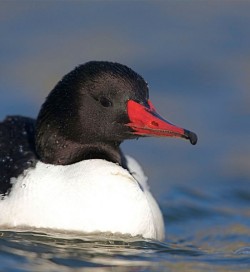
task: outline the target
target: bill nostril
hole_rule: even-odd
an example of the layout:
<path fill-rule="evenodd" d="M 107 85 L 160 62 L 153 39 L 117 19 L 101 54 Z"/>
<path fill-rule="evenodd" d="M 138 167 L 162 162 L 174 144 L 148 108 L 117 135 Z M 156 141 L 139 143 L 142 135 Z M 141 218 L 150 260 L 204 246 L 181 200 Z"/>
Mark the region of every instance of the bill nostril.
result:
<path fill-rule="evenodd" d="M 155 121 L 151 121 L 151 125 L 157 127 L 160 125 Z"/>

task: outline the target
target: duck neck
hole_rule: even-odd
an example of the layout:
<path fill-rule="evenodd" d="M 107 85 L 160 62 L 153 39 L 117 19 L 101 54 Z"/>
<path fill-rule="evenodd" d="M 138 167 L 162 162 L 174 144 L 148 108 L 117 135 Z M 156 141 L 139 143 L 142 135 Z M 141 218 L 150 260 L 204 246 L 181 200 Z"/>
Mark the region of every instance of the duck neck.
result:
<path fill-rule="evenodd" d="M 119 146 L 121 142 L 109 143 L 79 143 L 63 138 L 58 135 L 54 135 L 54 137 L 50 137 L 45 140 L 40 139 L 36 141 L 36 151 L 42 162 L 57 165 L 67 165 L 75 163 L 83 160 L 96 159 L 104 159 L 118 164 L 122 166 L 125 165 L 125 160 L 123 156 Z"/>

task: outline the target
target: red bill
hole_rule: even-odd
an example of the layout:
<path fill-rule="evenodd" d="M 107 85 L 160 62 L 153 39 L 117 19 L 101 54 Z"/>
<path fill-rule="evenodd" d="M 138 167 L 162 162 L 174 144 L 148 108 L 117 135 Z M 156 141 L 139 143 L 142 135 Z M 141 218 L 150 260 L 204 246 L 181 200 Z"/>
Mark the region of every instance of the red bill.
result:
<path fill-rule="evenodd" d="M 145 136 L 168 137 L 172 137 L 188 139 L 193 146 L 197 143 L 197 136 L 195 133 L 174 125 L 167 121 L 158 114 L 150 100 L 148 100 L 149 108 L 132 100 L 128 100 L 127 107 L 128 116 L 131 122 L 127 124 L 133 131 L 132 133 L 139 136 Z"/>

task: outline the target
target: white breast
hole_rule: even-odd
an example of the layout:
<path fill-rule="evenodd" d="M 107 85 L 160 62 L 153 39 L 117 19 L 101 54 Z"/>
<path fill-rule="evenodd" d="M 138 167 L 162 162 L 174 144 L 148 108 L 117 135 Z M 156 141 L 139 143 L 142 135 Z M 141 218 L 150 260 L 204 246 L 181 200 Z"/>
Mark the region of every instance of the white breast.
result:
<path fill-rule="evenodd" d="M 84 161 L 68 166 L 60 166 L 50 165 L 38 162 L 35 168 L 29 170 L 23 175 L 16 179 L 12 179 L 14 184 L 9 195 L 0 201 L 0 225 L 10 227 L 26 226 L 40 228 L 48 228 L 73 231 L 92 232 L 96 231 L 128 234 L 135 235 L 141 235 L 146 238 L 150 238 L 160 240 L 164 239 L 164 227 L 162 215 L 156 202 L 149 191 L 145 177 L 140 167 L 136 161 L 128 157 L 128 165 L 133 176 L 126 170 L 115 164 L 104 160 L 90 160 Z"/>

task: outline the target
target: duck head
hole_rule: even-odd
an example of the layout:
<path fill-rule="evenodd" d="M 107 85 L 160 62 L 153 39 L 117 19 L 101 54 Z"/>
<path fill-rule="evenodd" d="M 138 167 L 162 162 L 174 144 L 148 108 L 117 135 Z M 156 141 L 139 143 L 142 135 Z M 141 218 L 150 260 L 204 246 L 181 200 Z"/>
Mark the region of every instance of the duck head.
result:
<path fill-rule="evenodd" d="M 157 112 L 155 108 L 149 99 L 149 92 L 147 84 L 141 76 L 126 66 L 116 63 L 100 61 L 92 61 L 79 66 L 65 76 L 55 87 L 48 96 L 39 113 L 36 126 L 36 150 L 38 155 L 43 162 L 53 164 L 60 164 L 65 165 L 88 159 L 105 159 L 117 163 L 122 164 L 122 158 L 119 146 L 121 142 L 127 139 L 150 136 L 163 137 L 175 137 L 187 139 L 194 145 L 197 141 L 197 136 L 192 132 L 174 125 L 162 118 Z"/>

